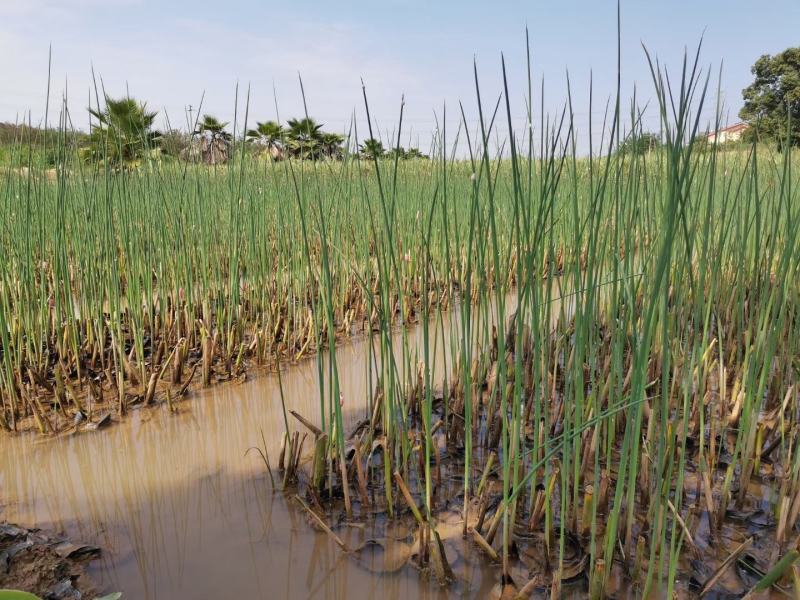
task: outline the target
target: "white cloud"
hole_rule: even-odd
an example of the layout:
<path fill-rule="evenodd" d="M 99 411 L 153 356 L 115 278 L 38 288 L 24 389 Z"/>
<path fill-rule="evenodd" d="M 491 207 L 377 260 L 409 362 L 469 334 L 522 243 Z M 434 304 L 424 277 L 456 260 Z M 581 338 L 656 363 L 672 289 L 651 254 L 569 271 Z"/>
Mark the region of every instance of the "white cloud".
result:
<path fill-rule="evenodd" d="M 205 91 L 204 109 L 230 121 L 234 114 L 234 88 L 238 81 L 241 112 L 247 87 L 251 85 L 250 120 L 274 118 L 273 83 L 276 87 L 281 119 L 302 114 L 303 108 L 297 73 L 302 76 L 310 114 L 326 124 L 326 129 L 343 130 L 354 109 L 363 116 L 363 103 L 360 79 L 365 79 L 372 112 L 384 121 L 395 122 L 403 92 L 409 101 L 432 126 L 430 107 L 440 104 L 441 92 L 422 70 L 405 60 L 401 53 L 381 47 L 378 39 L 345 23 L 324 23 L 300 20 L 266 28 L 264 33 L 245 32 L 197 18 L 164 23 L 156 21 L 150 30 L 122 31 L 85 24 L 78 12 L 95 5 L 101 0 L 33 0 L 41 10 L 47 9 L 38 24 L 22 18 L 0 19 L 0 53 L 5 82 L 0 93 L 0 120 L 13 120 L 21 111 L 31 110 L 34 122 L 43 117 L 46 96 L 48 44 L 53 43 L 53 65 L 51 85 L 51 107 L 60 100 L 66 82 L 73 119 L 77 126 L 85 127 L 91 85 L 91 66 L 109 94 L 117 97 L 129 89 L 131 94 L 168 113 L 173 124 L 184 122 L 184 108 L 190 104 L 196 109 Z M 115 0 L 117 6 L 135 0 Z"/>

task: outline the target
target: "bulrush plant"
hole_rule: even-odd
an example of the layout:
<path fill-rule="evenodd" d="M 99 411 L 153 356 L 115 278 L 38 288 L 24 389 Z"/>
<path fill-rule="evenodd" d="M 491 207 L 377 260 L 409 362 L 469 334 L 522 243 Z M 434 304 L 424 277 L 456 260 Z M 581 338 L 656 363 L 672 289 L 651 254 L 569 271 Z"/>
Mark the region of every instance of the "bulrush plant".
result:
<path fill-rule="evenodd" d="M 255 161 L 242 149 L 234 119 L 231 160 L 219 168 L 166 162 L 121 170 L 66 159 L 76 149 L 63 107 L 58 150 L 64 159 L 54 182 L 16 168 L 3 178 L 0 285 L 0 426 L 11 431 L 34 427 L 49 436 L 94 427 L 138 404 L 173 403 L 193 387 L 238 379 L 259 366 L 280 370 L 313 355 L 319 382 L 320 420 L 291 411 L 292 398 L 285 397 L 282 455 L 270 463 L 264 439 L 263 462 L 280 473 L 274 479 L 348 555 L 364 551 L 345 543 L 334 531 L 339 520 L 406 521 L 413 526 L 415 563 L 444 586 L 453 581 L 454 538 L 464 539 L 497 566 L 499 584 L 507 596 L 563 592 L 572 586 L 596 599 L 626 590 L 667 597 L 690 591 L 787 589 L 797 552 L 800 481 L 798 390 L 800 213 L 791 148 L 778 155 L 755 144 L 745 151 L 695 150 L 712 78 L 699 67 L 699 51 L 685 59 L 677 77 L 649 56 L 661 145 L 646 153 L 619 151 L 646 134 L 636 97 L 626 112 L 619 87 L 598 124 L 590 81 L 589 132 L 577 131 L 571 88 L 561 110 L 549 117 L 534 90 L 529 52 L 525 131 L 516 131 L 504 60 L 502 93 L 487 100 L 474 65 L 476 127 L 465 102 L 456 133 L 440 128 L 429 160 L 399 160 L 396 153 L 345 153 L 341 161 Z M 367 337 L 366 398 L 351 398 L 339 378 L 337 343 L 353 336 Z M 353 122 L 348 148 L 376 138 L 365 88 L 363 140 Z M 30 152 L 22 139 L 11 148 L 14 167 L 23 167 Z M 760 574 L 756 588 L 736 576 L 743 569 Z M 386 146 L 399 148 L 404 122 L 401 102 L 396 138 Z M 353 411 L 363 417 L 352 432 L 344 429 Z M 589 140 L 588 156 L 578 153 L 582 134 Z"/>

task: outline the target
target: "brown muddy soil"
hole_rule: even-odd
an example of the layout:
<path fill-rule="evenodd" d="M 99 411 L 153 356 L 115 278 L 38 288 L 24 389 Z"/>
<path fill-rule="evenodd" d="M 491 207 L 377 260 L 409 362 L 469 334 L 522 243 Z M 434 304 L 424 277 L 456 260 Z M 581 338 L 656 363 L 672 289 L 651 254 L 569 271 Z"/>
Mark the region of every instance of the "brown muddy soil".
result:
<path fill-rule="evenodd" d="M 46 600 L 68 600 L 89 599 L 97 596 L 95 585 L 86 572 L 88 563 L 100 556 L 100 549 L 95 546 L 72 543 L 63 536 L 43 531 L 35 528 L 29 529 L 4 522 L 0 524 L 0 588 L 15 589 L 30 592 Z"/>

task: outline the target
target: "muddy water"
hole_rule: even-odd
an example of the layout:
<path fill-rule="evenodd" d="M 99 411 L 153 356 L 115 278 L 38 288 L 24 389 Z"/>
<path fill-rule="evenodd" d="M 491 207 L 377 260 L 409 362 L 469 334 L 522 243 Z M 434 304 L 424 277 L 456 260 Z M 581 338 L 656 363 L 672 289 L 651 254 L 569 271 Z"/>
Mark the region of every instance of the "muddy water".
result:
<path fill-rule="evenodd" d="M 310 527 L 301 508 L 279 492 L 273 494 L 269 479 L 256 453 L 245 454 L 248 447 L 261 443 L 262 431 L 272 460 L 276 462 L 284 423 L 278 379 L 273 375 L 264 375 L 239 384 L 224 384 L 199 393 L 179 404 L 177 414 L 163 408 L 135 411 L 122 422 L 104 430 L 45 441 L 33 435 L 0 436 L 0 518 L 26 525 L 62 530 L 74 538 L 106 549 L 90 572 L 103 591 L 122 591 L 127 599 L 312 598 L 343 598 L 356 593 L 359 600 L 405 598 L 488 597 L 497 583 L 497 569 L 488 566 L 472 545 L 453 534 L 446 544 L 459 581 L 447 592 L 423 578 L 411 564 L 385 574 L 392 557 L 363 555 L 357 561 L 343 553 L 328 537 Z M 341 345 L 336 352 L 347 432 L 363 417 L 370 392 L 370 341 L 363 339 Z M 320 398 L 316 360 L 312 359 L 284 369 L 282 381 L 287 406 L 319 424 Z M 447 319 L 433 326 L 438 380 L 450 369 L 449 345 L 451 324 Z M 338 527 L 337 532 L 349 542 L 388 534 L 401 539 L 411 532 L 393 531 L 391 524 L 376 522 L 362 528 Z M 409 330 L 410 347 L 422 353 L 422 329 L 418 327 Z M 460 532 L 459 515 L 451 515 L 453 533 Z M 396 356 L 401 360 L 401 338 L 397 333 Z M 291 429 L 304 429 L 289 416 Z M 508 298 L 509 313 L 516 306 L 515 298 Z"/>

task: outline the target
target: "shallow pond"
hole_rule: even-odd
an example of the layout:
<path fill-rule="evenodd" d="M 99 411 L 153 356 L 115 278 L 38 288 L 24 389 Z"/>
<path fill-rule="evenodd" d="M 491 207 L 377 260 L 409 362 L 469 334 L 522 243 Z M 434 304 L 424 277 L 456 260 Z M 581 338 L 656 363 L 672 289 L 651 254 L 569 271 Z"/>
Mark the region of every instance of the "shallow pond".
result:
<path fill-rule="evenodd" d="M 0 519 L 27 525 L 62 530 L 76 540 L 101 546 L 105 550 L 90 572 L 103 591 L 122 591 L 130 599 L 309 598 L 341 598 L 354 593 L 360 598 L 444 598 L 454 594 L 487 598 L 498 581 L 497 569 L 487 564 L 472 543 L 461 539 L 457 513 L 452 514 L 454 534 L 445 541 L 459 581 L 448 591 L 421 576 L 411 563 L 395 571 L 389 552 L 362 552 L 357 559 L 345 555 L 327 536 L 311 527 L 301 507 L 280 492 L 272 493 L 269 477 L 256 453 L 245 454 L 249 446 L 262 445 L 262 431 L 273 465 L 277 460 L 284 421 L 278 378 L 273 373 L 204 390 L 179 403 L 175 414 L 165 407 L 134 411 L 124 421 L 102 430 L 53 439 L 40 438 L 35 435 L 1 436 Z M 364 417 L 371 387 L 369 341 L 361 339 L 338 346 L 336 354 L 340 378 L 346 432 Z M 282 382 L 288 410 L 292 408 L 313 422 L 320 423 L 320 400 L 317 363 L 313 358 L 283 369 Z M 449 366 L 450 318 L 430 325 L 438 380 Z M 349 543 L 380 536 L 408 537 L 408 532 L 393 532 L 391 523 L 378 520 L 361 528 L 339 527 L 336 531 Z M 422 327 L 409 329 L 409 348 L 422 352 Z M 395 351 L 401 361 L 402 335 L 395 334 Z M 305 429 L 289 415 L 291 429 Z M 509 309 L 513 309 L 515 298 L 509 298 Z"/>

